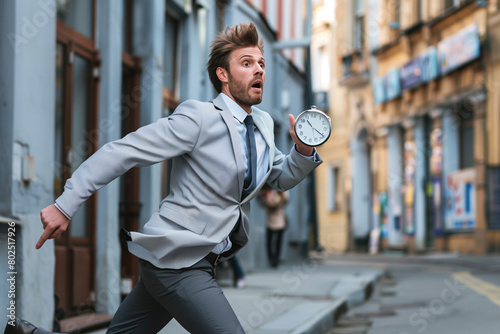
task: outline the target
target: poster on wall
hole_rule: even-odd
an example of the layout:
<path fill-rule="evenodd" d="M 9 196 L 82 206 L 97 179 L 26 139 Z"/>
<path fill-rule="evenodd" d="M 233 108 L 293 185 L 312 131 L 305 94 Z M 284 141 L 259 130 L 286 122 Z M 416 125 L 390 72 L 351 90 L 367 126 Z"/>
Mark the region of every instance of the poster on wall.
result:
<path fill-rule="evenodd" d="M 441 128 L 436 128 L 432 130 L 430 137 L 431 147 L 430 167 L 430 171 L 433 176 L 440 176 L 442 172 L 442 132 Z"/>
<path fill-rule="evenodd" d="M 442 234 L 444 229 L 442 216 L 441 193 L 441 179 L 436 177 L 432 179 L 432 215 L 434 230 L 435 235 L 438 236 Z"/>
<path fill-rule="evenodd" d="M 472 169 L 465 169 L 450 173 L 447 180 L 445 190 L 445 228 L 449 231 L 457 231 L 470 230 L 475 228 L 476 215 L 475 180 L 476 176 L 475 169 L 471 168 Z"/>
<path fill-rule="evenodd" d="M 416 158 L 415 160 L 416 152 L 416 146 L 413 140 L 407 140 L 404 144 L 404 205 L 405 209 L 404 215 L 405 233 L 408 235 L 413 235 L 415 231 L 414 218 L 414 201 L 415 191 L 414 182 L 415 174 Z"/>
<path fill-rule="evenodd" d="M 379 194 L 379 198 L 378 202 L 379 206 L 380 222 L 381 237 L 385 239 L 387 238 L 388 234 L 388 198 L 387 192 L 380 192 Z"/>

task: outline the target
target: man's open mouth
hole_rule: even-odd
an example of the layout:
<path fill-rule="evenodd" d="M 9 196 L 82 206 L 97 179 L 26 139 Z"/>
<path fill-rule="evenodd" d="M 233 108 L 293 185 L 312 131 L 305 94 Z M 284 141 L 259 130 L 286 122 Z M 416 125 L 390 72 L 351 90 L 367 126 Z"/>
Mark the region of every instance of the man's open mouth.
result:
<path fill-rule="evenodd" d="M 261 82 L 257 82 L 253 84 L 252 87 L 252 88 L 256 88 L 260 89 L 262 88 L 262 84 Z"/>

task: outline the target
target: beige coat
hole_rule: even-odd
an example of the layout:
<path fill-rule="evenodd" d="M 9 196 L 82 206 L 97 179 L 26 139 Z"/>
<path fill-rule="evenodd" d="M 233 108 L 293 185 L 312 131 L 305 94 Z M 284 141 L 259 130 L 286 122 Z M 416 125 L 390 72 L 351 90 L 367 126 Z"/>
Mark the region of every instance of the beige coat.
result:
<path fill-rule="evenodd" d="M 284 207 L 288 201 L 289 196 L 287 191 L 281 192 L 274 190 L 263 190 L 261 200 L 262 200 L 262 204 L 266 207 L 268 215 L 267 228 L 274 230 L 280 230 L 285 228 L 287 223 L 286 216 L 284 211 Z"/>

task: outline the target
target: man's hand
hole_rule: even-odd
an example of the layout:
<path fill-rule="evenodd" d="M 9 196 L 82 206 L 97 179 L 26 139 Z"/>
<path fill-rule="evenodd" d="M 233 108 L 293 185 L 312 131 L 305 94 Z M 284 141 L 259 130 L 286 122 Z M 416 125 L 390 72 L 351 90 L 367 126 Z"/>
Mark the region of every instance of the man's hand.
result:
<path fill-rule="evenodd" d="M 295 142 L 297 151 L 301 154 L 305 156 L 312 156 L 314 151 L 313 147 L 308 146 L 303 144 L 297 137 L 294 130 L 295 120 L 294 116 L 291 114 L 289 114 L 290 126 L 290 134 L 294 142 Z"/>
<path fill-rule="evenodd" d="M 42 235 L 34 248 L 38 249 L 42 247 L 46 240 L 55 238 L 61 234 L 66 231 L 69 224 L 69 220 L 63 213 L 59 211 L 55 205 L 50 205 L 43 209 L 40 213 L 41 220 L 43 225 L 44 231 Z"/>

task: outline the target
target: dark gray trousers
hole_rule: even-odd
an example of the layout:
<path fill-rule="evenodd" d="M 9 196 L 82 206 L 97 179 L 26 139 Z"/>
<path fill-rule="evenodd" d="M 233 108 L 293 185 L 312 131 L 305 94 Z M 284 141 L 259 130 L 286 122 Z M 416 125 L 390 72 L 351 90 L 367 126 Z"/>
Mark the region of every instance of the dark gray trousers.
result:
<path fill-rule="evenodd" d="M 160 269 L 145 261 L 140 259 L 141 275 L 138 283 L 120 306 L 109 327 L 107 333 L 122 333 L 153 334 L 161 330 L 174 317 L 189 333 L 211 334 L 237 334 L 244 333 L 243 329 L 222 291 L 215 280 L 215 269 L 207 260 L 203 259 L 191 267 L 182 269 Z"/>

